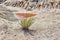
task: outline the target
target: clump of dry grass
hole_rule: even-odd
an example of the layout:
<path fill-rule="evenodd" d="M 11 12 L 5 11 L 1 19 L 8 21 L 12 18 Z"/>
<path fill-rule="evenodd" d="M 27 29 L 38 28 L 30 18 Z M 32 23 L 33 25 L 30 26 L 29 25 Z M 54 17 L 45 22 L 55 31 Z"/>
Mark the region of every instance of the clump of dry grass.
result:
<path fill-rule="evenodd" d="M 23 29 L 27 29 L 34 23 L 34 19 L 32 18 L 25 18 L 21 20 L 20 25 L 21 25 Z"/>
<path fill-rule="evenodd" d="M 22 17 L 22 18 L 19 23 L 21 23 L 19 24 L 23 27 L 21 28 L 28 30 L 30 26 L 34 23 L 34 18 L 32 17 L 37 15 L 36 14 L 30 13 L 17 13 L 16 15 L 19 17 L 23 16 Z"/>

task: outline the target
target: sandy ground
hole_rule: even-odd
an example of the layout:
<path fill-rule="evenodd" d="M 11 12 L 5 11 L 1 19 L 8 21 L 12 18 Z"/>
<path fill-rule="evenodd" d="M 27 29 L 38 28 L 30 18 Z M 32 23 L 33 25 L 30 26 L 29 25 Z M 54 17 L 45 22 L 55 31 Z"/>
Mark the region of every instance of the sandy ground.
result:
<path fill-rule="evenodd" d="M 13 13 L 14 10 L 13 11 L 11 11 L 7 9 L 9 14 L 8 15 L 6 10 L 4 10 L 5 8 L 0 8 L 0 10 L 1 12 L 0 12 L 0 40 L 60 40 L 60 9 L 42 9 L 40 11 L 32 11 L 38 14 L 37 17 L 35 19 L 36 19 L 35 23 L 30 27 L 30 32 L 26 32 L 21 29 L 21 27 L 18 22 L 17 18 L 14 15 Z M 2 9 L 4 9 L 2 10 Z M 15 11 L 17 11 L 15 10 Z M 9 15 L 9 16 L 8 16 Z"/>

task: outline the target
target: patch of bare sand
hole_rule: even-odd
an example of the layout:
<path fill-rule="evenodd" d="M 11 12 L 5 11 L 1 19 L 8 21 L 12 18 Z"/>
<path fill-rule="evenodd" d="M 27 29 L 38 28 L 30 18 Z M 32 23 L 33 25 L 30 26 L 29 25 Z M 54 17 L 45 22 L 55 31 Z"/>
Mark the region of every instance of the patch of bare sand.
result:
<path fill-rule="evenodd" d="M 37 18 L 36 16 L 36 21 L 35 22 L 30 28 L 30 30 L 33 30 L 29 33 L 30 32 L 24 32 L 21 28 L 21 27 L 18 22 L 18 20 L 16 21 L 10 21 L 3 18 L 0 18 L 0 40 L 60 40 L 60 12 L 57 10 L 53 11 L 49 10 L 51 11 L 43 11 L 39 12 L 41 11 L 37 12 L 38 14 Z M 31 36 L 31 34 L 32 34 L 32 35 Z"/>

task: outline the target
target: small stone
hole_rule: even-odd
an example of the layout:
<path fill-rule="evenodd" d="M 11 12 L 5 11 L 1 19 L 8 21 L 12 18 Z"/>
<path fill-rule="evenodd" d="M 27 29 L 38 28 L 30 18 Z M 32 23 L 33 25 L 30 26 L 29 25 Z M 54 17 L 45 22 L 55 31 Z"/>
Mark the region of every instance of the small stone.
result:
<path fill-rule="evenodd" d="M 15 34 L 14 36 L 16 36 Z"/>

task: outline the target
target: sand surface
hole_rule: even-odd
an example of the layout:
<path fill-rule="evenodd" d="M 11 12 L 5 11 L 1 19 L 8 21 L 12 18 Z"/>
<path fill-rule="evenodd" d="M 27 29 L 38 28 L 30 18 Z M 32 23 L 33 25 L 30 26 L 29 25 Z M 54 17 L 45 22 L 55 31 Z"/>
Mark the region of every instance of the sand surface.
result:
<path fill-rule="evenodd" d="M 13 7 L 10 7 L 10 8 L 9 7 L 5 7 L 5 6 L 3 7 L 3 6 L 0 6 L 0 40 L 60 40 L 60 9 L 42 9 L 38 11 L 38 10 L 35 10 L 31 12 L 37 13 L 38 14 L 35 19 L 36 19 L 35 23 L 30 27 L 30 32 L 26 32 L 21 29 L 21 25 L 19 25 L 17 18 L 14 16 L 14 13 L 17 11 L 18 12 L 18 11 L 22 11 L 17 8 L 15 9 Z M 13 10 L 11 10 L 13 8 Z M 24 11 L 24 9 L 22 9 Z M 9 9 L 8 9 L 9 8 Z M 28 12 L 28 11 L 27 12 Z"/>

